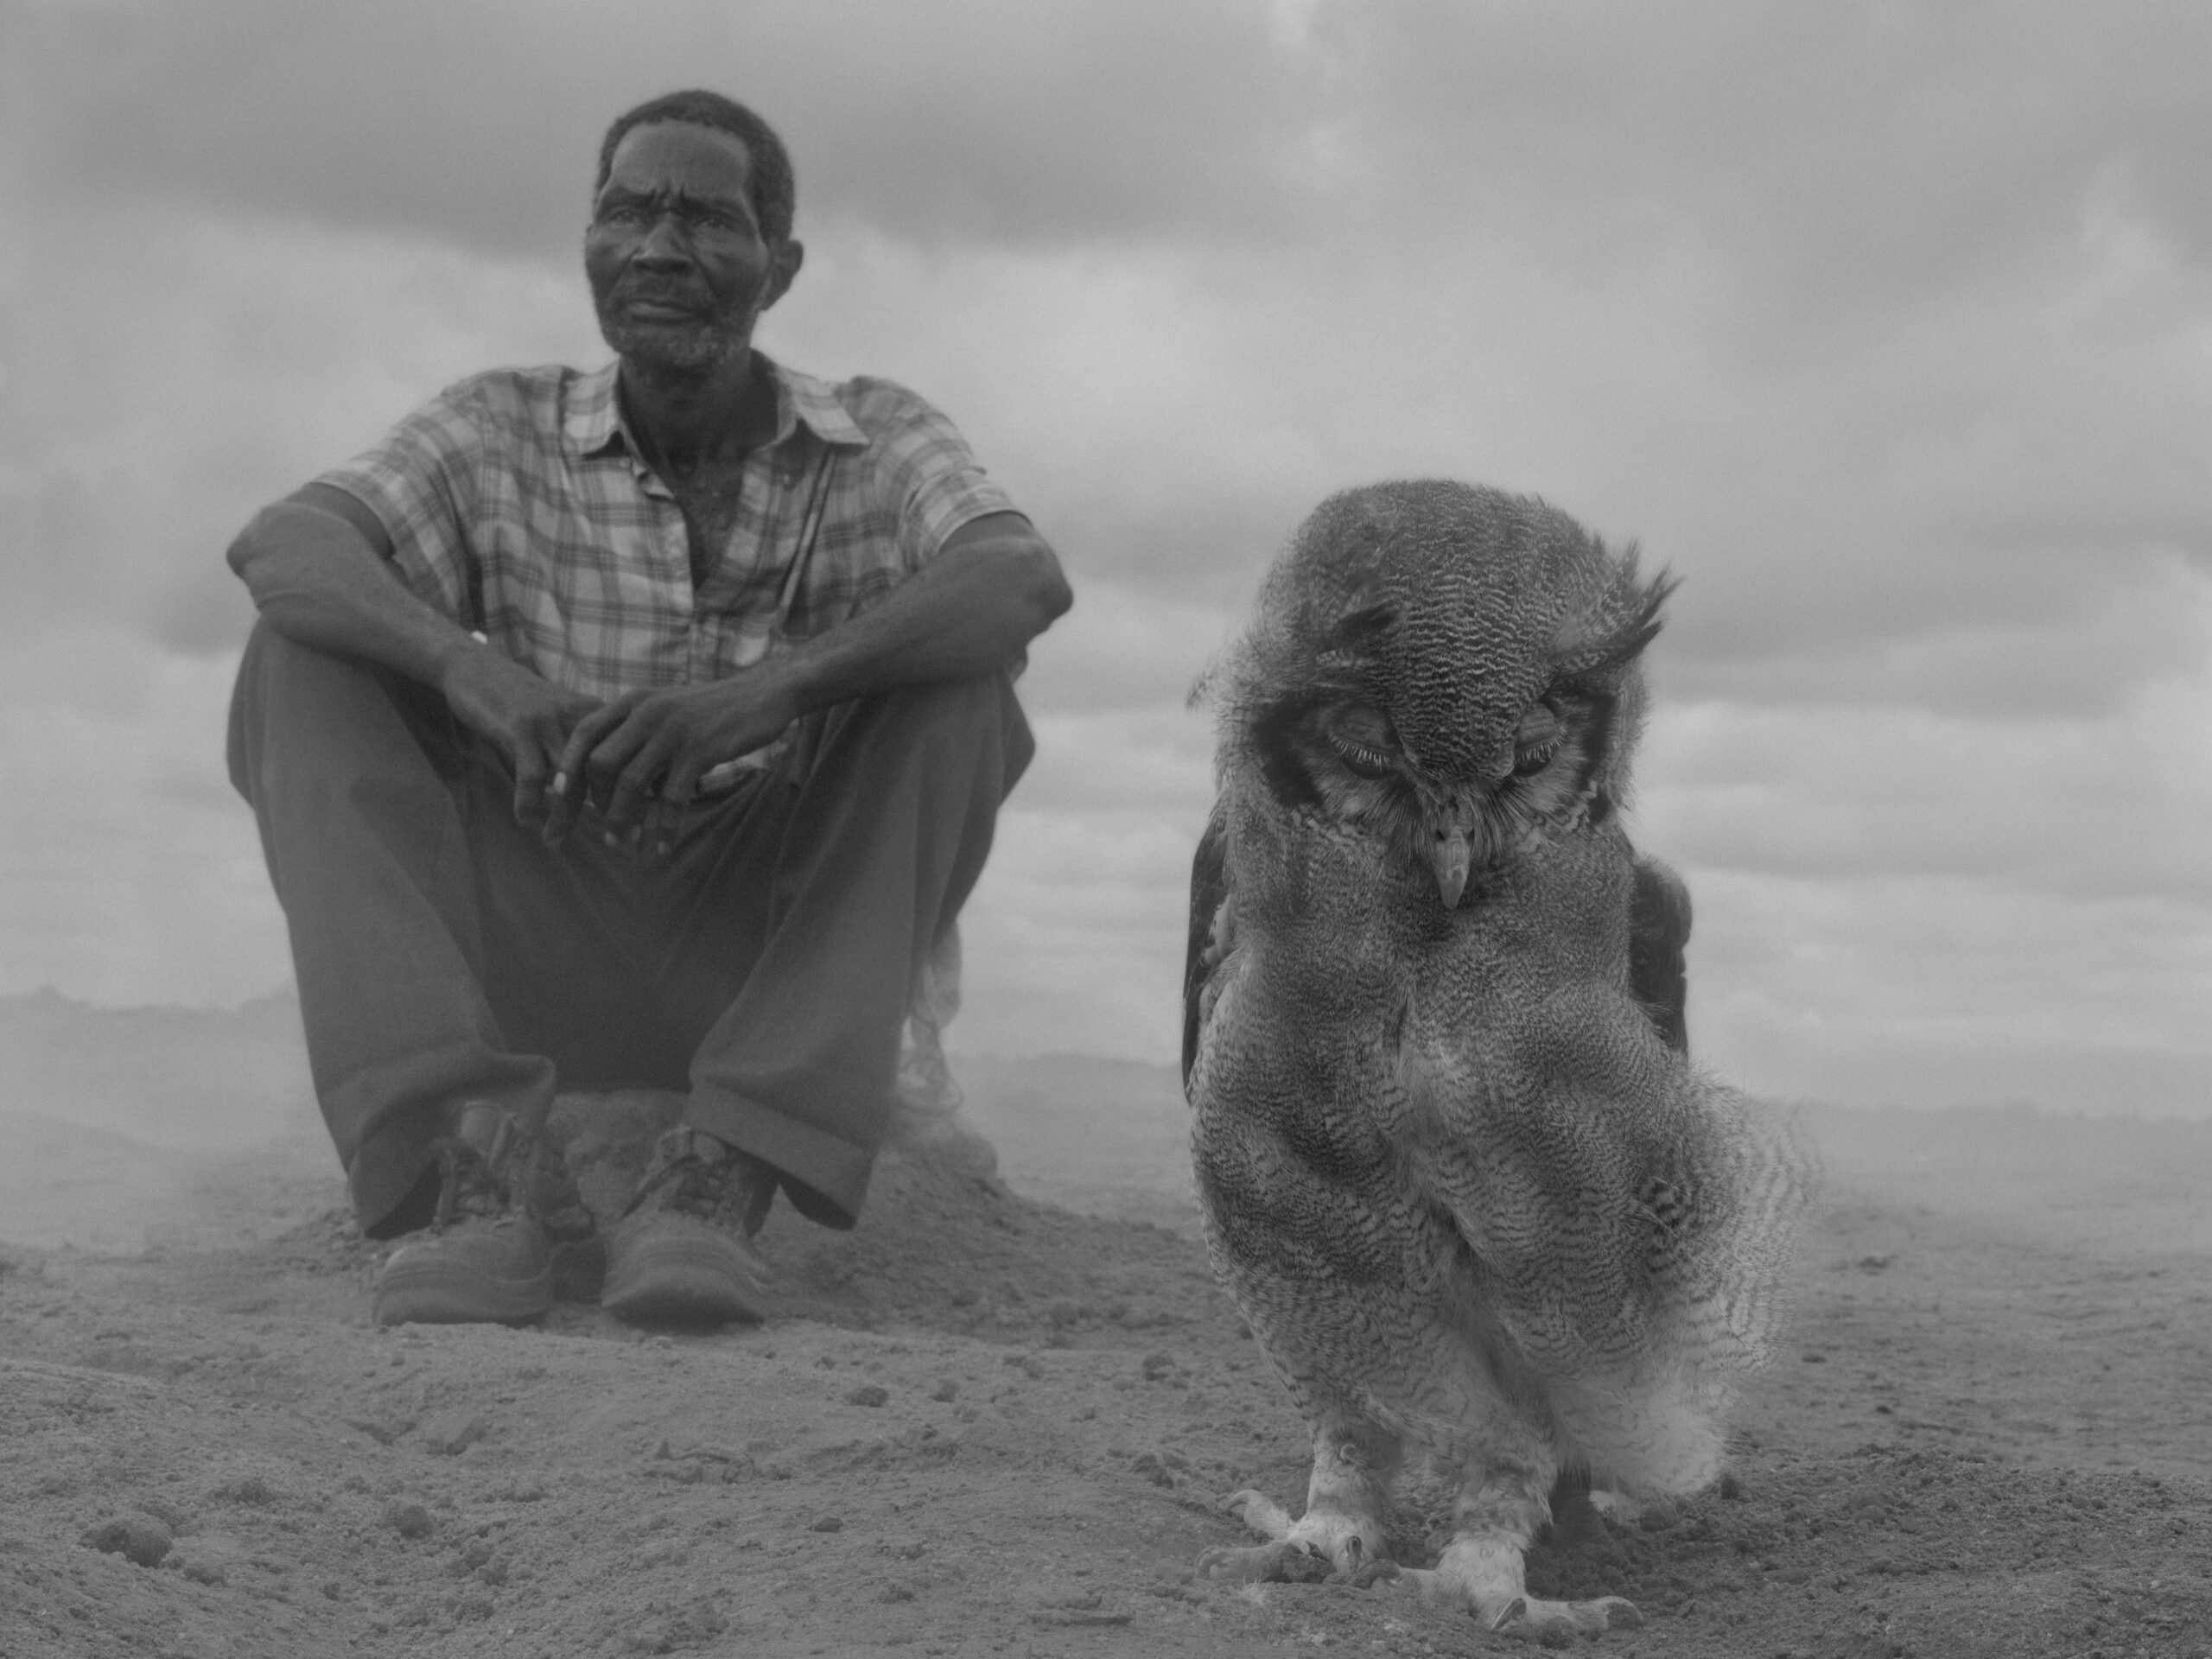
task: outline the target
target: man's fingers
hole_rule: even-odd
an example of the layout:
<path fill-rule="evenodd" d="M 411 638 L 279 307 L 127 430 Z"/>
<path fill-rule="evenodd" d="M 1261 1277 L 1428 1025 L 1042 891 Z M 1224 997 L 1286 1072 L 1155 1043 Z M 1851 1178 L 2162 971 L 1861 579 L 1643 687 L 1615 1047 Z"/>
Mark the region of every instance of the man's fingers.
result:
<path fill-rule="evenodd" d="M 695 792 L 701 768 L 696 755 L 679 755 L 670 771 L 648 825 L 648 838 L 655 855 L 664 855 L 671 850 L 685 810 Z"/>
<path fill-rule="evenodd" d="M 632 833 L 640 810 L 652 798 L 655 783 L 666 769 L 673 740 L 664 727 L 651 734 L 620 768 L 605 811 L 610 824 L 618 836 Z"/>
<path fill-rule="evenodd" d="M 516 779 L 513 809 L 517 823 L 525 829 L 540 828 L 546 814 L 545 790 L 546 764 L 544 751 L 539 743 L 526 737 L 518 748 L 513 763 Z"/>
<path fill-rule="evenodd" d="M 551 803 L 543 835 L 549 845 L 561 839 L 572 825 L 589 791 L 588 769 L 594 755 L 607 734 L 620 728 L 641 695 L 633 693 L 588 710 L 572 728 L 555 761 L 550 783 Z"/>
<path fill-rule="evenodd" d="M 575 723 L 561 751 L 555 769 L 559 791 L 565 794 L 577 790 L 584 781 L 587 770 L 607 734 L 621 728 L 640 700 L 642 694 L 630 693 L 591 710 Z"/>

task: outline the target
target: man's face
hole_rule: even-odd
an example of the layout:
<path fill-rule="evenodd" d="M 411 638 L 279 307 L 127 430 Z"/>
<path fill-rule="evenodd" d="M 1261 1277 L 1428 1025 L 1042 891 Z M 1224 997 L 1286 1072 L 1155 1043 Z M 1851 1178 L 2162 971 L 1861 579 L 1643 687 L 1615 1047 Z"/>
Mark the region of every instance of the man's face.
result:
<path fill-rule="evenodd" d="M 584 243 L 586 267 L 602 334 L 617 354 L 643 368 L 708 370 L 746 352 L 757 316 L 783 294 L 797 265 L 797 243 L 766 241 L 750 200 L 751 160 L 746 143 L 733 135 L 689 123 L 657 123 L 633 129 L 620 141 Z"/>

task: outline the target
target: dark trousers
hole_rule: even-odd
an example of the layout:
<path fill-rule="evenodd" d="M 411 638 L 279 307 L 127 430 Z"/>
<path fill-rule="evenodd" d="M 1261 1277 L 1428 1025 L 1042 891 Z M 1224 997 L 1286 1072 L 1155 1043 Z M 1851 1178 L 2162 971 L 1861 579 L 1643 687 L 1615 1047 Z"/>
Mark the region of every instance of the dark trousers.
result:
<path fill-rule="evenodd" d="M 550 850 L 513 821 L 512 774 L 495 750 L 457 723 L 437 693 L 355 660 L 299 645 L 263 626 L 256 627 L 236 683 L 228 740 L 232 779 L 255 810 L 270 871 L 289 931 L 314 1082 L 364 1230 L 383 1235 L 421 1224 L 442 1108 L 464 1097 L 498 1099 L 534 1128 L 560 1088 L 644 1085 L 689 1090 L 685 1121 L 773 1165 L 801 1211 L 831 1226 L 854 1224 L 888 1121 L 903 1022 L 919 966 L 981 874 L 998 808 L 1034 749 L 1006 676 L 906 688 L 810 715 L 782 760 L 726 797 L 693 807 L 666 855 L 607 846 L 594 813 Z"/>

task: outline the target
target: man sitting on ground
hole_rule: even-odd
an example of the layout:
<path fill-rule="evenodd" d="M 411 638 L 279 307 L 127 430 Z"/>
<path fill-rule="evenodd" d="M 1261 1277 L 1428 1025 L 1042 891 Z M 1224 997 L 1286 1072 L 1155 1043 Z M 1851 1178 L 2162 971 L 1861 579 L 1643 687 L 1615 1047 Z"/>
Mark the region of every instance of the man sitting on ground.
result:
<path fill-rule="evenodd" d="M 377 1320 L 522 1320 L 546 1311 L 564 1264 L 597 1253 L 592 1221 L 543 1128 L 556 1088 L 643 1084 L 684 1090 L 687 1104 L 606 1246 L 603 1305 L 631 1319 L 755 1318 L 765 1284 L 750 1239 L 780 1189 L 811 1220 L 852 1226 L 888 1123 L 901 1029 L 915 976 L 982 869 L 997 810 L 1033 749 L 1010 681 L 1027 644 L 1071 602 L 1055 557 L 940 413 L 903 387 L 870 378 L 830 385 L 778 365 L 751 347 L 755 324 L 800 270 L 791 170 L 781 142 L 753 111 L 711 92 L 657 98 L 615 120 L 602 144 L 584 262 L 611 365 L 497 371 L 462 381 L 402 422 L 380 445 L 257 515 L 229 552 L 260 610 L 231 712 L 231 775 L 253 807 L 290 937 L 315 1083 L 365 1232 L 399 1238 L 376 1288 Z"/>

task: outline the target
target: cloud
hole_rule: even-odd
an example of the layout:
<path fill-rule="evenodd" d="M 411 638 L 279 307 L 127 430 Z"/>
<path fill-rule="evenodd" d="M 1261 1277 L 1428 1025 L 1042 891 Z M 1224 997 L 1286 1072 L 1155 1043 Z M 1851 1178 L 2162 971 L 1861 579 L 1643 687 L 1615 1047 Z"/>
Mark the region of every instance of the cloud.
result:
<path fill-rule="evenodd" d="M 13 85 L 17 155 L 56 189 L 176 193 L 220 207 L 429 232 L 480 250 L 563 258 L 573 249 L 589 161 L 604 123 L 627 103 L 679 84 L 713 83 L 760 104 L 798 151 L 804 202 L 922 243 L 1108 245 L 1138 238 L 1308 238 L 1317 207 L 1373 209 L 1375 221 L 1476 222 L 1575 270 L 1685 232 L 1764 270 L 1775 296 L 1791 296 L 1793 332 L 1822 315 L 1978 276 L 2068 239 L 2085 194 L 2117 190 L 2196 255 L 2212 245 L 2212 214 L 2196 184 L 2201 118 L 2194 76 L 2212 35 L 2199 9 L 2179 3 L 2131 7 L 2126 26 L 2058 3 L 1988 14 L 1866 4 L 1803 10 L 1705 3 L 1654 10 L 1621 1 L 1568 10 L 1411 0 L 1299 5 L 1142 0 L 1116 7 L 983 0 L 952 10 L 879 3 L 645 0 L 616 13 L 570 0 L 395 1 L 369 10 L 260 0 L 185 10 L 137 0 L 19 6 Z"/>
<path fill-rule="evenodd" d="M 2200 8 L 1545 7 L 1418 0 L 973 4 L 472 3 L 345 8 L 272 1 L 28 0 L 10 10 L 0 75 L 0 764 L 22 783 L 5 827 L 0 989 L 46 980 L 106 1000 L 222 1000 L 282 977 L 283 932 L 217 763 L 224 683 L 249 616 L 220 552 L 252 510 L 353 453 L 446 382 L 497 363 L 601 359 L 576 259 L 588 169 L 603 122 L 628 101 L 701 80 L 753 98 L 793 143 L 809 264 L 763 339 L 799 367 L 899 378 L 946 409 L 1068 562 L 1078 607 L 1035 645 L 1022 693 L 1044 741 L 971 909 L 967 1046 L 1172 1053 L 1188 851 L 1210 795 L 1210 724 L 1182 700 L 1294 525 L 1328 491 L 1378 477 L 1443 474 L 1539 493 L 1687 578 L 1650 661 L 1658 695 L 1637 832 L 1690 872 L 1701 918 L 1694 969 L 1702 1053 L 1777 1090 L 1924 1100 L 2039 1093 L 2177 1098 L 2202 1065 L 2212 652 L 2212 207 L 2202 191 Z"/>
<path fill-rule="evenodd" d="M 2044 578 L 2054 592 L 2020 594 L 2020 562 L 1993 558 L 1948 568 L 1948 582 L 1956 591 L 1980 582 L 1988 590 L 1978 605 L 1955 591 L 1948 606 L 1918 605 L 1919 594 L 1889 590 L 1885 599 L 1897 610 L 1884 632 L 1871 628 L 1825 639 L 1788 632 L 1764 645 L 1751 634 L 1717 652 L 1676 652 L 1672 636 L 1653 652 L 1656 681 L 1669 695 L 1777 708 L 1821 704 L 1859 707 L 1894 721 L 1911 710 L 2009 722 L 2107 719 L 2123 713 L 2145 685 L 2190 675 L 2212 658 L 2212 575 L 2172 553 L 2105 563 L 2079 550 Z M 1702 582 L 1676 601 L 1677 611 L 1691 613 L 1707 595 Z"/>
<path fill-rule="evenodd" d="M 1621 3 L 1560 10 L 1412 0 L 1408 3 L 1321 8 L 1316 33 L 1341 72 L 1349 152 L 1363 159 L 1361 179 L 1391 206 L 1423 203 L 1446 219 L 1487 219 L 1576 270 L 1681 236 L 1719 250 L 1737 276 L 1726 297 L 1759 311 L 1761 346 L 1795 353 L 1840 323 L 1863 322 L 2063 250 L 2093 193 L 2120 193 L 2197 258 L 2212 245 L 2212 218 L 2196 184 L 2202 125 L 2196 72 L 2212 38 L 2202 10 L 2177 3 L 2131 9 L 2127 22 L 2050 3 L 1989 11 L 1864 4 L 1808 9 L 1698 3 L 1657 9 Z"/>
<path fill-rule="evenodd" d="M 1941 874 L 2053 897 L 2158 899 L 2197 908 L 2212 925 L 2212 849 L 2202 831 L 2212 820 L 2212 760 L 2202 737 L 2212 727 L 2212 674 L 2145 690 L 2106 720 L 1979 719 L 1887 708 L 1748 709 L 1726 703 L 1662 707 L 1639 767 L 1650 780 L 1637 814 L 1665 846 L 1701 868 L 1847 882 L 1869 877 Z"/>
<path fill-rule="evenodd" d="M 1112 9 L 1005 1 L 966 8 L 951 29 L 936 14 L 897 3 L 807 5 L 701 0 L 606 7 L 508 0 L 461 6 L 400 0 L 370 9 L 242 0 L 188 12 L 150 3 L 32 5 L 16 25 L 22 55 L 40 70 L 16 79 L 22 164 L 62 192 L 178 195 L 216 208 L 429 234 L 477 251 L 557 260 L 575 248 L 600 135 L 619 110 L 676 86 L 709 84 L 758 105 L 796 151 L 803 216 L 853 214 L 920 241 L 1093 241 L 1249 220 L 1299 181 L 1281 155 L 1306 118 L 1300 60 L 1283 49 L 1261 7 L 1142 0 Z"/>
<path fill-rule="evenodd" d="M 59 623 L 120 622 L 187 652 L 232 651 L 242 643 L 251 613 L 221 553 L 253 512 L 372 442 L 387 424 L 446 383 L 515 353 L 526 360 L 595 352 L 594 329 L 579 284 L 538 270 L 364 232 L 338 234 L 289 225 L 209 219 L 169 203 L 123 215 L 81 205 L 19 207 L 0 256 L 0 550 L 8 557 L 10 605 L 0 608 L 0 637 L 32 638 Z"/>

